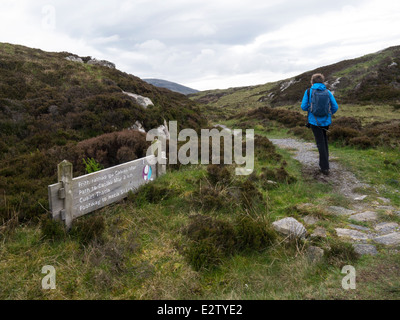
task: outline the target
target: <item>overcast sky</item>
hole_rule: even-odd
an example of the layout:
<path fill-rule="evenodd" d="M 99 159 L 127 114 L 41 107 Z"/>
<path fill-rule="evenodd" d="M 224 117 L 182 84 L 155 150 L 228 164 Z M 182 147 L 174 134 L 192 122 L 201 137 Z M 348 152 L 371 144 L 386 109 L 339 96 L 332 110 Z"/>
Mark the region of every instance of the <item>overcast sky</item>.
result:
<path fill-rule="evenodd" d="M 310 0 L 146 0 L 121 0 L 105 1 L 83 0 L 0 0 L 0 42 L 19 44 L 48 51 L 66 51 L 83 56 L 90 56 L 114 62 L 119 70 L 144 78 L 158 78 L 173 81 L 200 90 L 252 85 L 285 79 L 317 67 L 375 52 L 393 45 L 400 45 L 400 0 L 338 0 L 332 1 Z"/>

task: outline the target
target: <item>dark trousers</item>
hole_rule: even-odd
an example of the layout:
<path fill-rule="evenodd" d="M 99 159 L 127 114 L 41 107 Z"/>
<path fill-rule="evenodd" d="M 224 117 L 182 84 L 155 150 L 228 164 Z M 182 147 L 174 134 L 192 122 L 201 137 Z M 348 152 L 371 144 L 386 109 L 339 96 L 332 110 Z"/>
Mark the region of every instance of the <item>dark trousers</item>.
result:
<path fill-rule="evenodd" d="M 320 127 L 312 125 L 311 124 L 311 128 L 313 132 L 316 142 L 319 153 L 319 165 L 321 170 L 329 170 L 329 153 L 328 146 L 327 131 L 330 127 Z"/>

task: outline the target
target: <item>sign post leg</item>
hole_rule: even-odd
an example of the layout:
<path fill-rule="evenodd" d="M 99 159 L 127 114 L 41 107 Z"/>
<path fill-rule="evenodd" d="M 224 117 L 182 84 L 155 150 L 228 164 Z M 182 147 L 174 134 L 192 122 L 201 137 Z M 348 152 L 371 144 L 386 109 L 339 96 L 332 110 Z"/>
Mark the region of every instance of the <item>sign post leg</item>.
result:
<path fill-rule="evenodd" d="M 65 160 L 58 165 L 58 182 L 62 182 L 65 194 L 64 203 L 64 211 L 62 215 L 65 219 L 65 223 L 68 230 L 72 227 L 73 213 L 73 196 L 72 189 L 73 169 L 73 165 Z"/>

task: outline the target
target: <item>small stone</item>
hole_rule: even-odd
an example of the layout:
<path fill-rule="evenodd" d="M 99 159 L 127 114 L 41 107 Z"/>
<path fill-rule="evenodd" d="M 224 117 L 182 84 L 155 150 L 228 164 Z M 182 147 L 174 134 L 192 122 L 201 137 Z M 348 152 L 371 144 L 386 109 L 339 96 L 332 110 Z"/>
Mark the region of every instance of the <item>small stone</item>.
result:
<path fill-rule="evenodd" d="M 377 198 L 383 202 L 383 203 L 387 204 L 391 202 L 390 199 L 385 198 L 381 197 L 379 197 Z"/>
<path fill-rule="evenodd" d="M 399 245 L 400 243 L 400 233 L 394 232 L 396 233 L 393 233 L 389 234 L 374 238 L 373 240 L 376 242 L 386 245 Z"/>
<path fill-rule="evenodd" d="M 324 238 L 328 237 L 327 236 L 327 233 L 325 228 L 321 227 L 317 227 L 314 231 L 312 235 L 310 236 L 313 238 L 319 237 Z"/>
<path fill-rule="evenodd" d="M 349 225 L 349 226 L 354 229 L 356 229 L 362 231 L 370 231 L 370 228 L 365 227 L 352 224 Z"/>
<path fill-rule="evenodd" d="M 348 229 L 347 229 L 338 228 L 334 230 L 336 231 L 338 236 L 341 237 L 345 238 L 349 238 L 353 240 L 368 240 L 369 238 L 370 237 L 366 234 L 359 231 Z"/>
<path fill-rule="evenodd" d="M 365 199 L 366 197 L 367 199 L 367 195 L 362 195 L 364 196 L 360 196 L 353 199 L 356 201 L 361 201 Z"/>
<path fill-rule="evenodd" d="M 331 206 L 327 208 L 329 212 L 333 214 L 338 216 L 347 215 L 349 216 L 355 213 L 357 213 L 353 210 L 346 209 L 342 207 L 333 206 Z"/>
<path fill-rule="evenodd" d="M 305 238 L 307 232 L 304 226 L 299 222 L 295 219 L 291 217 L 289 217 L 272 223 L 273 228 L 278 232 L 292 239 L 295 238 Z"/>
<path fill-rule="evenodd" d="M 384 222 L 375 226 L 375 230 L 381 233 L 385 234 L 392 233 L 398 230 L 399 230 L 399 224 L 392 222 Z"/>
<path fill-rule="evenodd" d="M 321 248 L 314 246 L 310 246 L 307 250 L 307 257 L 311 262 L 315 263 L 319 262 L 323 258 L 324 252 L 325 251 Z"/>
<path fill-rule="evenodd" d="M 373 256 L 378 254 L 378 252 L 375 246 L 374 245 L 364 244 L 353 244 L 355 251 L 359 256 L 369 255 L 373 255 Z"/>
<path fill-rule="evenodd" d="M 374 212 L 370 211 L 366 211 L 366 212 L 361 213 L 350 216 L 349 219 L 352 220 L 360 222 L 376 221 L 378 218 L 377 214 Z"/>
<path fill-rule="evenodd" d="M 305 224 L 309 225 L 313 225 L 319 221 L 319 219 L 314 216 L 310 215 L 307 216 L 303 218 Z"/>
<path fill-rule="evenodd" d="M 375 208 L 379 210 L 392 211 L 396 209 L 392 206 L 378 206 Z"/>

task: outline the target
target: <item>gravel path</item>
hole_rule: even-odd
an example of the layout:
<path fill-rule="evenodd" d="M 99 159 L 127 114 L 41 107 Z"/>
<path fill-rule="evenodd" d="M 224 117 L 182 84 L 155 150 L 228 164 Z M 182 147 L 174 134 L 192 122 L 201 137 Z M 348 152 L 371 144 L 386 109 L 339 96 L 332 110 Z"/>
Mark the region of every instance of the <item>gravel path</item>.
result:
<path fill-rule="evenodd" d="M 319 172 L 319 156 L 318 151 L 314 143 L 303 142 L 295 139 L 270 139 L 270 141 L 280 148 L 289 150 L 294 152 L 293 158 L 299 161 L 303 166 L 303 174 L 313 179 L 332 185 L 336 191 L 352 201 L 351 210 L 341 207 L 329 207 L 325 209 L 332 214 L 346 217 L 348 224 L 345 228 L 334 228 L 338 237 L 347 239 L 352 242 L 356 253 L 360 255 L 374 255 L 378 254 L 375 244 L 379 244 L 387 246 L 400 246 L 400 225 L 395 222 L 382 221 L 379 215 L 379 211 L 384 211 L 388 214 L 400 216 L 400 211 L 392 206 L 389 199 L 379 198 L 386 205 L 372 205 L 361 201 L 368 196 L 358 194 L 352 190 L 356 188 L 369 186 L 359 181 L 354 174 L 342 167 L 331 155 L 330 164 L 331 169 L 328 177 Z M 304 223 L 309 224 L 315 223 L 319 219 L 314 217 L 310 216 L 304 219 Z M 319 236 L 326 237 L 327 232 L 325 228 L 320 227 Z M 353 224 L 353 222 L 361 222 L 368 225 L 368 227 Z M 285 222 L 288 218 L 277 222 L 277 224 Z M 312 206 L 312 204 L 302 204 L 302 206 Z"/>
<path fill-rule="evenodd" d="M 369 186 L 368 185 L 359 181 L 353 173 L 343 168 L 340 164 L 335 161 L 335 157 L 330 156 L 330 176 L 325 176 L 319 172 L 319 155 L 315 143 L 304 142 L 294 139 L 270 139 L 270 141 L 280 148 L 293 150 L 294 154 L 293 158 L 303 164 L 303 172 L 307 177 L 307 175 L 324 183 L 332 184 L 336 191 L 353 200 L 361 195 L 354 192 L 352 189 Z"/>

